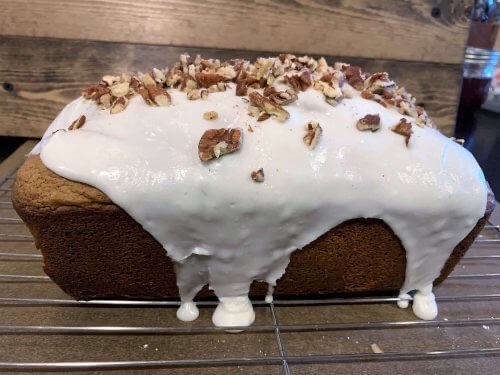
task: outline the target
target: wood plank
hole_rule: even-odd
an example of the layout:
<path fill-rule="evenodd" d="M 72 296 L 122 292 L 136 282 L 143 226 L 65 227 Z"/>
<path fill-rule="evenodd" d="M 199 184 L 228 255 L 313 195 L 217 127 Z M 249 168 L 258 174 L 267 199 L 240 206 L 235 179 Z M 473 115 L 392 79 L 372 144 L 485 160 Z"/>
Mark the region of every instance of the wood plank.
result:
<path fill-rule="evenodd" d="M 0 37 L 0 82 L 10 82 L 13 86 L 13 91 L 9 92 L 0 90 L 0 135 L 40 137 L 45 129 L 66 103 L 80 95 L 81 89 L 90 84 L 98 82 L 103 75 L 128 71 L 146 71 L 154 67 L 164 67 L 176 61 L 180 53 L 187 52 L 193 55 L 200 53 L 204 56 L 226 59 L 238 56 L 250 59 L 270 53 L 147 45 L 39 38 L 9 37 Z M 461 65 L 389 61 L 385 60 L 337 58 L 328 57 L 329 63 L 339 60 L 357 64 L 369 71 L 388 71 L 395 80 L 415 94 L 419 102 L 424 104 L 429 113 L 445 133 L 450 134 L 454 125 L 455 111 L 461 76 Z"/>
<path fill-rule="evenodd" d="M 0 35 L 32 36 L 185 46 L 254 50 L 293 51 L 312 54 L 340 55 L 357 57 L 455 63 L 461 63 L 469 21 L 467 15 L 473 0 L 375 0 L 324 1 L 316 0 L 284 1 L 212 0 L 208 1 L 186 0 L 146 0 L 139 2 L 131 0 L 73 1 L 69 7 L 66 1 L 54 0 L 0 0 Z"/>

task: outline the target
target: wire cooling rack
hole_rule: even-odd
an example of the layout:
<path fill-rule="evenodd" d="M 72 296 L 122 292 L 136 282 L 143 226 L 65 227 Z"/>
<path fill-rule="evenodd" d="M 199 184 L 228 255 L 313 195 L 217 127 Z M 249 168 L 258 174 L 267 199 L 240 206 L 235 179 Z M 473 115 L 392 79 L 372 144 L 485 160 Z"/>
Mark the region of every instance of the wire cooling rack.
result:
<path fill-rule="evenodd" d="M 401 373 L 457 374 L 462 373 L 497 373 L 500 358 L 500 226 L 489 223 L 461 262 L 443 285 L 435 289 L 440 314 L 435 321 L 417 320 L 409 310 L 396 308 L 397 296 L 353 298 L 346 299 L 330 298 L 299 300 L 276 300 L 271 304 L 255 299 L 256 322 L 239 334 L 231 334 L 213 326 L 210 320 L 216 302 L 204 301 L 199 303 L 201 310 L 200 319 L 191 323 L 178 322 L 175 316 L 178 301 L 96 301 L 82 302 L 71 300 L 52 283 L 42 270 L 43 259 L 34 245 L 32 237 L 13 209 L 10 198 L 14 177 L 13 173 L 0 178 L 0 325 L 0 371 L 63 372 L 99 373 L 115 370 L 121 373 L 162 373 L 166 371 L 176 374 L 232 374 Z"/>

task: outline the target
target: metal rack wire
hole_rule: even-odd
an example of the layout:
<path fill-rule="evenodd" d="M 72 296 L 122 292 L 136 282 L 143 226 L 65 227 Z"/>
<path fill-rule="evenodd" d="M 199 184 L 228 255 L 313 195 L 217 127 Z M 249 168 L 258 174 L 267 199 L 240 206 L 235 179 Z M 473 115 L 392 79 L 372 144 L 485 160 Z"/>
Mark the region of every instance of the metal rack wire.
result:
<path fill-rule="evenodd" d="M 191 373 L 195 368 L 238 369 L 247 373 L 315 373 L 318 366 L 327 366 L 327 373 L 346 365 L 367 366 L 381 363 L 405 363 L 407 373 L 413 373 L 407 363 L 429 360 L 458 361 L 465 358 L 484 359 L 487 366 L 492 366 L 500 357 L 500 289 L 496 285 L 500 275 L 500 253 L 500 226 L 489 223 L 468 253 L 444 285 L 457 283 L 458 289 L 444 287 L 442 293 L 437 293 L 438 304 L 450 304 L 458 310 L 472 306 L 471 313 L 453 314 L 448 311 L 449 318 L 441 317 L 433 321 L 413 320 L 411 312 L 394 308 L 397 297 L 331 298 L 300 300 L 276 300 L 270 305 L 261 300 L 253 301 L 262 319 L 238 335 L 231 334 L 213 326 L 206 317 L 196 324 L 138 324 L 133 314 L 159 307 L 166 307 L 160 311 L 169 319 L 175 320 L 175 309 L 180 303 L 173 301 L 75 301 L 54 290 L 52 281 L 42 272 L 42 257 L 34 247 L 33 239 L 12 208 L 10 198 L 14 172 L 0 179 L 0 310 L 2 339 L 11 338 L 7 346 L 20 340 L 17 350 L 21 358 L 0 359 L 0 371 L 69 371 L 148 370 L 174 368 Z M 163 341 L 176 342 L 182 338 L 188 347 L 196 345 L 206 335 L 209 342 L 235 341 L 234 337 L 248 338 L 256 348 L 266 341 L 267 351 L 260 349 L 258 355 L 246 355 L 233 347 L 227 352 L 196 356 L 192 353 L 171 356 L 172 350 L 153 354 L 166 355 L 167 359 L 140 352 L 133 354 L 133 359 L 96 359 L 91 357 L 75 359 L 69 354 L 61 354 L 64 360 L 40 361 L 33 351 L 22 352 L 22 341 L 29 339 L 34 347 L 47 345 L 47 337 L 72 337 L 78 340 L 94 339 L 91 345 L 108 336 L 118 338 L 114 345 L 132 338 L 145 340 L 160 337 Z M 458 337 L 474 332 L 474 344 L 462 348 L 454 340 L 445 338 L 440 344 L 426 341 L 425 349 L 417 342 L 411 343 L 408 349 L 383 351 L 374 343 L 355 352 L 349 344 L 350 335 L 359 335 L 367 340 L 384 337 L 398 341 L 391 332 L 411 331 L 414 338 L 430 330 L 447 330 L 447 336 Z M 120 325 L 94 324 L 93 317 L 104 312 L 120 315 Z M 85 324 L 59 324 L 60 316 L 75 314 L 73 308 L 86 314 Z M 327 340 L 327 334 L 344 343 L 332 353 L 312 341 Z M 335 321 L 332 317 L 338 316 L 340 307 L 345 307 L 348 318 Z M 198 304 L 204 309 L 212 310 L 216 302 L 203 301 Z M 366 320 L 363 309 L 371 310 L 374 320 Z M 53 312 L 46 319 L 42 312 L 47 309 Z M 464 281 L 473 286 L 470 290 L 463 286 Z M 26 310 L 30 319 L 21 318 Z M 53 292 L 45 292 L 44 285 Z M 368 338 L 364 336 L 366 332 L 371 332 Z M 382 319 L 389 315 L 392 320 Z M 466 274 L 461 271 L 470 268 Z"/>

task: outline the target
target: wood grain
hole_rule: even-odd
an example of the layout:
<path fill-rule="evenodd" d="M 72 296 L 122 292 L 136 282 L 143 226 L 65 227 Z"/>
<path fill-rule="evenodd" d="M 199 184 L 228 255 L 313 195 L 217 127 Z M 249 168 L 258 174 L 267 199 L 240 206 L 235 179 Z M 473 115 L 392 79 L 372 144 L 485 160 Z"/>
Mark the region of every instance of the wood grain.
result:
<path fill-rule="evenodd" d="M 224 59 L 238 57 L 252 59 L 260 55 L 269 55 L 269 53 L 147 45 L 39 38 L 9 37 L 0 37 L 0 83 L 9 81 L 13 86 L 13 91 L 9 92 L 0 89 L 0 135 L 39 137 L 57 114 L 68 102 L 80 95 L 81 89 L 100 80 L 103 75 L 128 71 L 146 71 L 154 67 L 164 67 L 176 61 L 180 53 L 185 52 Z M 430 114 L 445 133 L 451 134 L 454 125 L 455 111 L 461 76 L 461 65 L 407 62 L 337 57 L 328 57 L 328 62 L 343 61 L 357 64 L 369 71 L 388 71 L 395 80 L 409 89 L 417 98 L 419 103 L 423 103 Z"/>
<path fill-rule="evenodd" d="M 358 57 L 451 63 L 461 63 L 469 22 L 466 14 L 473 0 L 299 0 L 294 1 L 264 0 L 211 0 L 207 1 L 187 0 L 146 0 L 139 2 L 132 0 L 72 1 L 70 5 L 67 1 L 55 0 L 0 0 L 0 35 L 32 36 L 199 47 L 265 51 L 293 51 L 312 54 L 338 55 Z"/>

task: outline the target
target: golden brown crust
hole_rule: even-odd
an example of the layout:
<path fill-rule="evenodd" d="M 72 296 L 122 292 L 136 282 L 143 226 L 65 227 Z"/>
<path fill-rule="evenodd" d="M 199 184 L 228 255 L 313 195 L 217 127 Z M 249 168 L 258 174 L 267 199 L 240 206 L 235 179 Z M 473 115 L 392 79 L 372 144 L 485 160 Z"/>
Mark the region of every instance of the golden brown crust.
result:
<path fill-rule="evenodd" d="M 110 298 L 161 298 L 178 296 L 173 264 L 160 244 L 124 211 L 112 203 L 104 193 L 92 187 L 65 179 L 48 170 L 37 155 L 28 158 L 18 172 L 13 192 L 14 207 L 34 235 L 37 246 L 44 256 L 44 270 L 65 292 L 77 299 Z M 405 251 L 399 239 L 383 221 L 378 219 L 353 219 L 340 224 L 301 250 L 293 253 L 286 273 L 278 282 L 275 294 L 286 295 L 376 293 L 397 291 L 403 284 L 406 264 Z M 435 283 L 440 283 L 450 273 L 486 223 L 490 212 L 486 212 L 468 236 L 456 247 Z M 251 289 L 251 295 L 266 295 L 267 285 L 255 282 Z M 211 297 L 212 293 L 205 287 L 199 295 Z M 489 194 L 488 209 L 495 199 Z"/>

